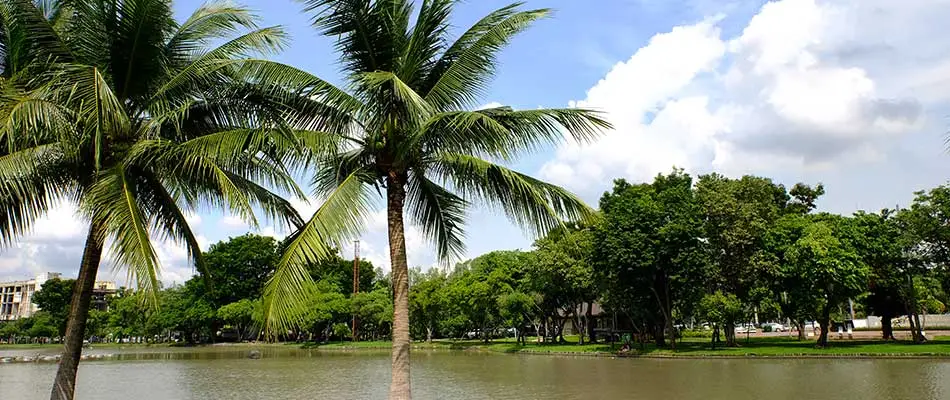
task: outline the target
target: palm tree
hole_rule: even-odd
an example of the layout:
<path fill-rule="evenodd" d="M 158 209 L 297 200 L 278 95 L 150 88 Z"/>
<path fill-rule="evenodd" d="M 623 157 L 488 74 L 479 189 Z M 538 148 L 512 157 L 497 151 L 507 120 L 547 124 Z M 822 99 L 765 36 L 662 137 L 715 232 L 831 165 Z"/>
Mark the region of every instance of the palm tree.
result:
<path fill-rule="evenodd" d="M 291 236 L 276 272 L 265 288 L 265 304 L 270 332 L 285 332 L 295 326 L 311 282 L 304 265 L 332 253 L 333 246 L 359 232 L 374 204 L 373 191 L 385 192 L 394 298 L 391 399 L 410 399 L 408 295 L 408 273 L 404 232 L 405 213 L 435 245 L 439 257 L 444 260 L 464 254 L 463 225 L 466 211 L 474 202 L 495 206 L 516 222 L 541 234 L 561 224 L 562 219 L 578 220 L 587 216 L 591 210 L 568 191 L 497 164 L 544 145 L 559 142 L 565 132 L 584 142 L 610 126 L 593 111 L 580 109 L 545 109 L 516 111 L 509 107 L 475 109 L 495 71 L 497 53 L 518 33 L 548 14 L 548 10 L 520 11 L 518 3 L 500 9 L 484 17 L 451 44 L 448 40 L 450 18 L 455 0 L 424 0 L 415 15 L 410 0 L 309 0 L 305 9 L 314 15 L 314 26 L 327 36 L 334 37 L 348 85 L 345 90 L 324 85 L 310 95 L 327 106 L 319 115 L 328 132 L 341 138 L 339 147 L 316 161 L 320 167 L 313 177 L 313 188 L 324 201 L 304 227 Z"/>
<path fill-rule="evenodd" d="M 108 245 L 116 266 L 124 267 L 154 303 L 160 268 L 152 237 L 172 240 L 186 247 L 197 269 L 202 269 L 201 249 L 183 214 L 202 205 L 228 210 L 256 226 L 258 211 L 279 223 L 298 226 L 304 222 L 277 192 L 304 196 L 289 176 L 288 165 L 303 156 L 295 150 L 310 139 L 289 116 L 288 107 L 304 110 L 311 101 L 292 92 L 300 72 L 277 63 L 256 59 L 252 55 L 277 51 L 287 40 L 280 27 L 259 28 L 248 10 L 225 3 L 209 3 L 196 10 L 184 23 L 176 23 L 168 0 L 64 0 L 60 1 L 5 0 L 0 5 L 0 236 L 5 245 L 27 232 L 35 220 L 64 200 L 76 204 L 89 227 L 71 306 L 63 354 L 50 399 L 72 399 L 91 293 L 104 249 Z"/>

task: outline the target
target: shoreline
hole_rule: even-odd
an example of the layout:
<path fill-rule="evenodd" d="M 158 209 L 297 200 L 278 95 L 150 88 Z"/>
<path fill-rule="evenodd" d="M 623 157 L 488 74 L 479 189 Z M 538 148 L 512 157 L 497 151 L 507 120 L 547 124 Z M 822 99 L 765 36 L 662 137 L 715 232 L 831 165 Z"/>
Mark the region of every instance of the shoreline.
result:
<path fill-rule="evenodd" d="M 740 343 L 739 347 L 711 350 L 705 347 L 708 343 L 694 340 L 678 342 L 679 350 L 649 348 L 645 351 L 634 350 L 629 353 L 620 354 L 607 344 L 531 344 L 523 346 L 510 341 L 498 341 L 490 343 L 470 341 L 451 341 L 417 342 L 412 344 L 412 349 L 420 351 L 469 352 L 475 353 L 544 356 L 658 359 L 849 359 L 858 360 L 881 359 L 950 359 L 950 337 L 942 336 L 923 344 L 915 344 L 907 342 L 892 342 L 851 340 L 833 341 L 830 347 L 823 349 L 813 348 L 813 341 L 803 342 L 762 338 L 746 343 Z M 155 344 L 142 344 L 114 343 L 94 345 L 90 349 L 123 350 L 120 354 L 90 355 L 89 360 L 107 360 L 121 358 L 123 354 L 131 355 L 137 354 L 136 349 L 159 349 L 166 348 L 172 351 L 211 349 L 279 349 L 323 352 L 330 353 L 371 353 L 386 352 L 391 349 L 390 342 L 373 342 L 316 344 L 312 343 L 279 343 L 255 342 L 202 344 L 191 346 L 184 346 L 165 343 Z M 59 344 L 38 345 L 28 344 L 24 345 L 0 345 L 0 364 L 27 362 L 55 362 L 55 356 L 23 353 L 31 350 L 46 351 L 59 348 Z M 11 350 L 19 354 L 4 355 L 4 350 Z"/>

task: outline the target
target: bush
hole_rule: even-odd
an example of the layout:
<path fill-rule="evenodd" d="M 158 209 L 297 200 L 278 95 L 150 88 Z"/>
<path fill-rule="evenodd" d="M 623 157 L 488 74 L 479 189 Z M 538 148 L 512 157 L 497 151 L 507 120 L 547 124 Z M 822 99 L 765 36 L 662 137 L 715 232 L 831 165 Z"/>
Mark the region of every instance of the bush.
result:
<path fill-rule="evenodd" d="M 714 331 L 707 329 L 693 329 L 691 330 L 685 329 L 680 331 L 683 338 L 711 338 Z"/>

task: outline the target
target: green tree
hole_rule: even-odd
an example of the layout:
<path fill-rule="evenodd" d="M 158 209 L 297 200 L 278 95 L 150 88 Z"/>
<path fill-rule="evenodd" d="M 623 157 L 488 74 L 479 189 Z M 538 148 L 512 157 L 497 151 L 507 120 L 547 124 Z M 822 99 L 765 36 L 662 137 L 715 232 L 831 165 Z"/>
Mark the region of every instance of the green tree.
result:
<path fill-rule="evenodd" d="M 70 302 L 73 295 L 73 289 L 75 284 L 75 280 L 54 278 L 43 283 L 40 290 L 34 293 L 31 300 L 40 309 L 45 311 L 49 317 L 53 326 L 57 327 L 57 334 L 54 336 L 61 336 L 65 335 L 67 322 L 69 316 Z"/>
<path fill-rule="evenodd" d="M 763 249 L 763 237 L 775 220 L 781 216 L 790 199 L 784 188 L 767 178 L 748 176 L 737 179 L 730 179 L 718 174 L 701 175 L 696 185 L 696 195 L 703 210 L 705 236 L 714 270 L 710 276 L 715 277 L 715 281 L 711 283 L 712 289 L 734 295 L 747 306 L 751 306 L 753 289 L 762 286 L 761 273 L 755 269 L 754 259 Z M 734 327 L 737 321 L 724 321 L 727 346 L 736 346 Z"/>
<path fill-rule="evenodd" d="M 712 294 L 707 294 L 699 301 L 697 309 L 697 314 L 701 319 L 713 324 L 714 333 L 712 339 L 712 346 L 714 347 L 720 342 L 720 328 L 722 328 L 731 321 L 736 321 L 740 319 L 744 313 L 741 301 L 733 294 L 725 294 L 721 291 L 717 291 Z"/>
<path fill-rule="evenodd" d="M 115 340 L 120 340 L 125 337 L 138 336 L 142 336 L 146 334 L 147 330 L 147 322 L 152 312 L 144 303 L 143 294 L 134 292 L 129 289 L 124 289 L 117 292 L 116 296 L 110 299 L 110 308 L 108 322 L 108 331 L 114 336 Z M 159 331 L 151 333 L 160 334 L 166 333 Z M 159 294 L 159 298 L 163 298 L 163 294 Z"/>
<path fill-rule="evenodd" d="M 545 237 L 535 242 L 534 263 L 530 264 L 533 268 L 529 273 L 533 284 L 532 289 L 543 297 L 544 306 L 549 310 L 553 308 L 555 312 L 549 314 L 552 320 L 558 315 L 557 310 L 561 310 L 562 315 L 571 319 L 579 337 L 579 341 L 582 345 L 587 337 L 592 304 L 596 299 L 599 293 L 593 265 L 594 238 L 592 228 L 584 224 L 571 227 L 555 229 Z M 559 340 L 563 341 L 563 325 L 557 325 L 556 330 Z"/>
<path fill-rule="evenodd" d="M 927 294 L 917 292 L 918 285 L 913 282 L 924 277 L 933 277 L 942 282 L 944 293 L 950 292 L 950 222 L 950 185 L 944 185 L 929 190 L 916 192 L 915 197 L 909 209 L 902 210 L 898 213 L 897 218 L 906 235 L 907 245 L 907 263 L 904 269 L 904 284 L 899 286 L 904 294 L 905 303 L 915 341 L 920 342 L 926 340 L 921 333 L 922 327 L 920 316 L 920 297 Z"/>
<path fill-rule="evenodd" d="M 821 331 L 817 343 L 819 347 L 826 347 L 832 309 L 866 290 L 869 271 L 867 266 L 858 255 L 851 242 L 854 237 L 849 230 L 853 228 L 851 221 L 839 216 L 824 215 L 819 219 L 805 227 L 800 238 L 789 248 L 787 257 L 788 261 L 797 274 L 809 283 L 811 296 L 818 308 L 816 313 Z M 803 297 L 809 295 L 802 292 Z"/>
<path fill-rule="evenodd" d="M 864 297 L 864 305 L 869 313 L 881 317 L 882 335 L 885 340 L 894 340 L 892 319 L 901 315 L 909 314 L 906 286 L 907 282 L 906 278 L 910 261 L 908 257 L 910 235 L 906 234 L 905 230 L 895 211 L 886 209 L 876 214 L 859 212 L 854 215 L 854 224 L 860 239 L 854 242 L 856 250 L 861 258 L 869 267 L 868 295 Z"/>
<path fill-rule="evenodd" d="M 506 321 L 509 326 L 514 326 L 517 330 L 517 341 L 523 345 L 527 344 L 526 336 L 524 332 L 524 327 L 530 324 L 534 326 L 536 332 L 540 332 L 539 319 L 540 316 L 539 297 L 520 291 L 513 292 L 504 294 L 498 297 L 498 303 L 499 313 L 502 319 Z"/>
<path fill-rule="evenodd" d="M 559 225 L 561 219 L 578 220 L 591 212 L 579 199 L 562 189 L 487 160 L 511 160 L 542 145 L 560 140 L 567 134 L 583 142 L 591 138 L 608 124 L 591 111 L 577 108 L 517 110 L 507 107 L 475 110 L 496 70 L 496 54 L 518 33 L 550 12 L 543 10 L 519 11 L 519 3 L 502 8 L 479 20 L 453 42 L 448 39 L 454 0 L 424 0 L 414 14 L 415 2 L 407 0 L 308 0 L 306 9 L 314 14 L 314 24 L 321 33 L 334 38 L 350 93 L 323 83 L 311 96 L 322 100 L 332 112 L 322 112 L 318 118 L 338 126 L 331 130 L 345 143 L 327 155 L 314 179 L 316 190 L 326 200 L 291 243 L 271 284 L 268 310 L 276 328 L 292 323 L 290 309 L 302 303 L 308 276 L 302 272 L 305 264 L 330 255 L 330 242 L 348 239 L 365 224 L 372 204 L 371 197 L 378 188 L 385 194 L 394 292 L 394 315 L 391 398 L 410 399 L 409 287 L 404 228 L 406 215 L 433 241 L 441 259 L 464 254 L 463 225 L 466 208 L 474 201 L 498 206 L 514 221 L 542 234 Z"/>
<path fill-rule="evenodd" d="M 231 325 L 238 332 L 239 336 L 238 341 L 242 341 L 248 338 L 251 332 L 250 331 L 254 324 L 254 320 L 256 309 L 261 307 L 260 301 L 245 298 L 238 301 L 221 306 L 217 311 L 217 318 L 226 324 Z"/>
<path fill-rule="evenodd" d="M 817 319 L 813 284 L 788 258 L 790 248 L 802 237 L 804 229 L 811 223 L 804 214 L 796 213 L 789 213 L 776 220 L 763 237 L 763 245 L 758 254 L 754 257 L 752 262 L 761 273 L 767 287 L 770 291 L 769 295 L 778 306 L 782 314 L 791 320 L 798 330 L 799 340 L 805 340 L 805 321 Z"/>
<path fill-rule="evenodd" d="M 210 289 L 207 294 L 211 304 L 221 307 L 225 305 L 247 299 L 257 299 L 261 297 L 264 284 L 273 272 L 277 262 L 277 243 L 274 238 L 250 233 L 213 244 L 207 252 L 203 255 L 205 267 L 201 272 L 202 278 L 209 283 Z"/>
<path fill-rule="evenodd" d="M 336 286 L 334 280 L 318 282 L 311 294 L 308 304 L 301 319 L 303 328 L 310 334 L 310 339 L 315 340 L 317 335 L 326 338 L 333 334 L 333 323 L 346 321 L 351 314 L 351 300 Z"/>
<path fill-rule="evenodd" d="M 638 308 L 651 311 L 640 314 L 650 318 L 646 322 L 655 325 L 654 335 L 657 346 L 665 345 L 665 332 L 669 333 L 675 348 L 674 321 L 674 310 L 688 312 L 703 293 L 707 274 L 705 249 L 702 242 L 702 212 L 693 190 L 691 177 L 680 170 L 674 170 L 670 175 L 658 175 L 652 184 L 631 185 L 623 180 L 615 181 L 613 192 L 605 193 L 600 202 L 604 222 L 595 232 L 596 242 L 594 264 L 605 283 L 605 290 L 615 292 L 607 297 L 627 299 L 626 309 Z"/>
<path fill-rule="evenodd" d="M 446 275 L 434 267 L 425 273 L 418 272 L 410 287 L 409 304 L 411 318 L 413 325 L 420 328 L 413 330 L 421 335 L 416 337 L 424 336 L 427 342 L 431 342 L 445 308 L 445 297 Z"/>
<path fill-rule="evenodd" d="M 352 296 L 350 300 L 351 308 L 351 313 L 356 314 L 359 319 L 360 327 L 359 335 L 364 338 L 375 340 L 383 338 L 391 337 L 393 318 L 393 299 L 392 294 L 388 288 L 379 287 L 370 292 L 362 292 Z"/>
<path fill-rule="evenodd" d="M 292 93 L 293 69 L 253 57 L 278 50 L 287 40 L 280 27 L 258 28 L 254 15 L 242 8 L 214 1 L 199 8 L 184 23 L 175 21 L 169 0 L 55 1 L 7 1 L 0 4 L 0 41 L 4 96 L 0 108 L 0 238 L 6 244 L 29 230 L 35 221 L 62 200 L 75 201 L 89 228 L 71 307 L 63 354 L 50 399 L 72 399 L 91 295 L 104 244 L 109 242 L 117 265 L 128 268 L 140 288 L 154 294 L 159 282 L 159 261 L 151 237 L 164 236 L 186 246 L 195 264 L 201 269 L 200 249 L 182 211 L 206 204 L 226 209 L 256 226 L 254 211 L 260 209 L 272 217 L 285 216 L 288 223 L 301 224 L 291 205 L 257 182 L 265 182 L 269 188 L 301 194 L 284 167 L 304 133 L 291 134 L 289 107 L 301 109 L 308 100 Z"/>
<path fill-rule="evenodd" d="M 314 281 L 326 280 L 331 281 L 344 293 L 348 293 L 352 292 L 353 273 L 354 260 L 348 260 L 337 255 L 310 266 L 310 275 Z M 378 277 L 374 266 L 371 261 L 361 259 L 359 262 L 359 292 L 365 292 L 372 291 L 374 283 Z"/>
<path fill-rule="evenodd" d="M 49 313 L 40 311 L 34 314 L 31 318 L 31 324 L 26 332 L 27 335 L 34 338 L 52 338 L 60 335 L 56 320 Z"/>

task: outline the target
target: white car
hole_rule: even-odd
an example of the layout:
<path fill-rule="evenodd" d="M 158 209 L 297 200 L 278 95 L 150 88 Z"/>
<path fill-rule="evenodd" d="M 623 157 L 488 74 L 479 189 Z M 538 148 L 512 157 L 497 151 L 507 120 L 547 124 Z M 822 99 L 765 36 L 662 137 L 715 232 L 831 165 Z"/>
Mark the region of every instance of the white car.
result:
<path fill-rule="evenodd" d="M 766 327 L 770 327 L 770 331 L 773 332 L 784 332 L 788 330 L 788 328 L 781 324 L 772 322 L 773 323 L 766 323 L 762 324 L 762 328 L 765 329 Z"/>
<path fill-rule="evenodd" d="M 737 326 L 735 329 L 735 333 L 740 334 L 756 333 L 757 329 L 753 326 Z"/>

